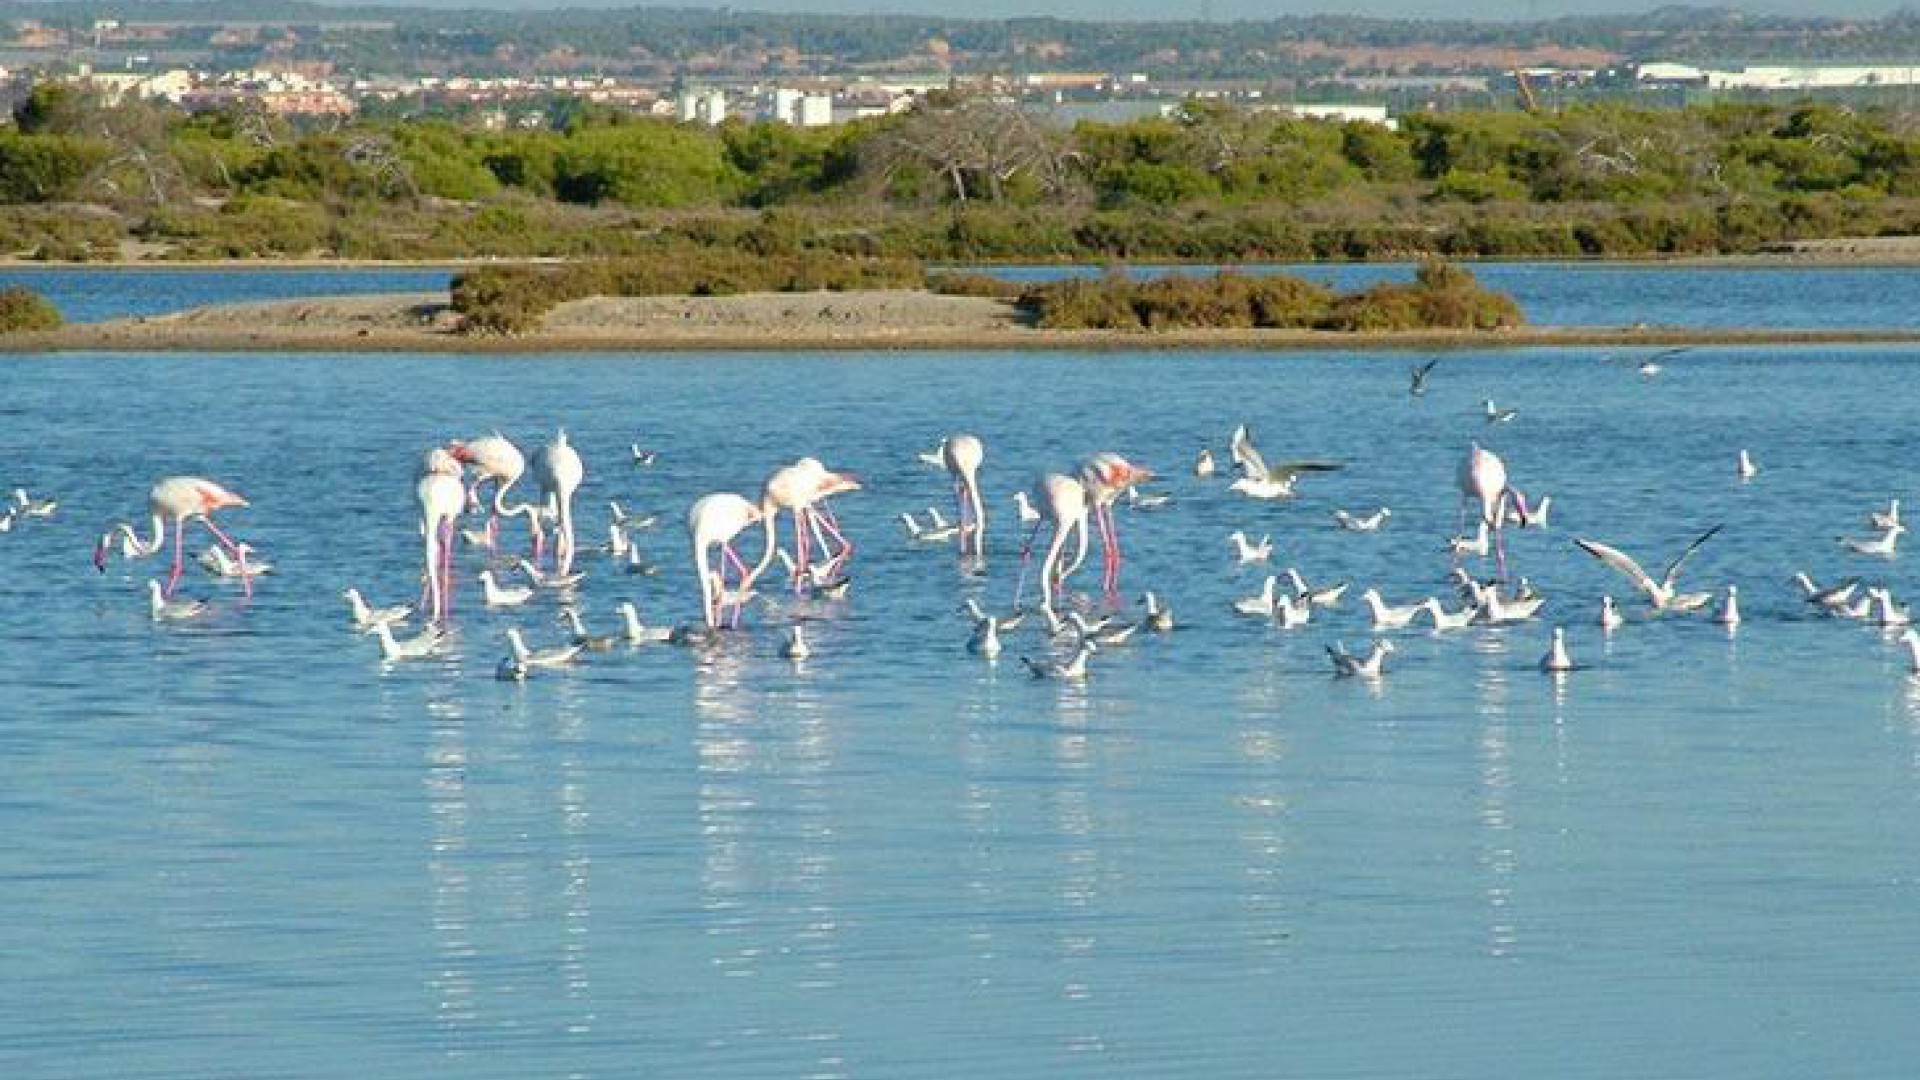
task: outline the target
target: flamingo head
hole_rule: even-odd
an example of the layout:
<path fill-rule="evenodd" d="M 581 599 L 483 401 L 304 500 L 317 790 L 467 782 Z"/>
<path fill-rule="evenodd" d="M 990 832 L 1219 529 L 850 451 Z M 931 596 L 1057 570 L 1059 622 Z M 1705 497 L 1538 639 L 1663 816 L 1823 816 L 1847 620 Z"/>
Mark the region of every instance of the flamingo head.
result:
<path fill-rule="evenodd" d="M 474 454 L 469 445 L 464 440 L 451 440 L 444 448 L 445 452 L 458 462 L 468 465 L 474 461 Z"/>
<path fill-rule="evenodd" d="M 863 484 L 855 474 L 842 472 L 827 472 L 820 486 L 819 493 L 822 497 L 848 492 L 862 490 Z"/>

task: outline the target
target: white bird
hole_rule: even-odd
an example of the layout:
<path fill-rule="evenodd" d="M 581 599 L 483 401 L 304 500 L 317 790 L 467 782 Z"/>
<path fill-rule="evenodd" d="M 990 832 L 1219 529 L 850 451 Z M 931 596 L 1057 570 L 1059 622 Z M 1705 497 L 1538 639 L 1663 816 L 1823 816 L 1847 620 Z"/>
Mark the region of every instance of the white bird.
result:
<path fill-rule="evenodd" d="M 624 559 L 631 548 L 631 543 L 624 528 L 619 523 L 609 523 L 608 528 L 608 542 L 606 546 L 607 554 L 616 559 Z"/>
<path fill-rule="evenodd" d="M 1832 613 L 1847 606 L 1860 583 L 1859 577 L 1851 577 L 1828 587 L 1819 587 L 1805 572 L 1795 572 L 1793 581 L 1802 591 L 1807 602 Z"/>
<path fill-rule="evenodd" d="M 1151 511 L 1163 509 L 1172 503 L 1172 495 L 1159 492 L 1143 492 L 1136 488 L 1130 487 L 1126 489 L 1126 502 L 1130 508 L 1142 511 Z"/>
<path fill-rule="evenodd" d="M 1870 595 L 1863 594 L 1851 603 L 1842 603 L 1835 607 L 1829 609 L 1830 614 L 1838 618 L 1854 620 L 1864 620 L 1871 614 L 1875 599 Z"/>
<path fill-rule="evenodd" d="M 1908 649 L 1910 675 L 1920 676 L 1920 634 L 1909 628 L 1902 636 L 1902 641 Z"/>
<path fill-rule="evenodd" d="M 1872 588 L 1867 591 L 1873 603 L 1872 621 L 1883 628 L 1897 628 L 1911 625 L 1912 620 L 1908 607 L 1895 605 L 1890 591 L 1884 588 Z"/>
<path fill-rule="evenodd" d="M 976 623 L 990 620 L 995 622 L 998 630 L 1008 632 L 1015 630 L 1023 623 L 1026 616 L 1022 611 L 1008 616 L 990 617 L 975 598 L 969 597 L 964 601 L 962 610 Z"/>
<path fill-rule="evenodd" d="M 1087 674 L 1087 661 L 1098 649 L 1092 640 L 1081 638 L 1073 655 L 1064 662 L 1055 660 L 1035 661 L 1025 656 L 1020 659 L 1035 678 L 1044 678 L 1075 681 L 1084 679 Z"/>
<path fill-rule="evenodd" d="M 206 601 L 187 599 L 167 599 L 160 582 L 149 580 L 150 615 L 153 621 L 177 621 L 194 619 L 207 614 L 210 609 Z"/>
<path fill-rule="evenodd" d="M 1483 520 L 1478 523 L 1476 534 L 1472 540 L 1457 536 L 1450 539 L 1448 543 L 1449 555 L 1457 559 L 1467 557 L 1485 557 L 1491 552 L 1490 532 L 1488 523 Z"/>
<path fill-rule="evenodd" d="M 1196 459 L 1193 469 L 1193 474 L 1197 477 L 1204 478 L 1213 476 L 1217 470 L 1213 451 L 1209 448 L 1203 448 Z"/>
<path fill-rule="evenodd" d="M 1492 398 L 1484 399 L 1483 406 L 1485 419 L 1488 424 L 1512 422 L 1517 416 L 1519 411 L 1515 408 L 1498 409 Z"/>
<path fill-rule="evenodd" d="M 1619 612 L 1612 595 L 1604 595 L 1602 599 L 1599 623 L 1603 633 L 1610 633 L 1624 624 L 1624 618 Z"/>
<path fill-rule="evenodd" d="M 627 552 L 626 562 L 624 566 L 626 573 L 631 575 L 648 576 L 658 575 L 660 569 L 658 565 L 645 559 L 637 544 L 630 543 Z"/>
<path fill-rule="evenodd" d="M 1315 461 L 1301 461 L 1269 465 L 1253 444 L 1247 427 L 1243 424 L 1237 427 L 1232 437 L 1231 456 L 1242 475 L 1229 486 L 1231 490 L 1258 500 L 1290 498 L 1294 495 L 1294 485 L 1298 477 L 1305 473 L 1337 470 L 1341 467 L 1338 463 Z"/>
<path fill-rule="evenodd" d="M 1335 669 L 1335 677 L 1357 677 L 1367 679 L 1379 679 L 1384 673 L 1384 661 L 1386 656 L 1395 650 L 1392 642 L 1387 640 L 1376 640 L 1365 657 L 1358 657 L 1346 651 L 1344 644 L 1329 645 L 1327 650 Z"/>
<path fill-rule="evenodd" d="M 1149 630 L 1159 633 L 1166 633 L 1172 631 L 1176 625 L 1170 608 L 1162 604 L 1154 592 L 1150 591 L 1144 594 L 1143 601 L 1145 608 L 1144 622 Z"/>
<path fill-rule="evenodd" d="M 958 526 L 941 522 L 930 525 L 923 525 L 910 514 L 903 512 L 898 516 L 912 542 L 930 544 L 945 543 L 955 538 L 959 532 Z M 937 512 L 930 508 L 928 513 L 937 518 Z"/>
<path fill-rule="evenodd" d="M 412 605 L 398 605 L 380 608 L 371 608 L 357 588 L 349 587 L 342 594 L 347 601 L 354 627 L 362 633 L 370 633 L 377 625 L 403 623 L 413 612 Z"/>
<path fill-rule="evenodd" d="M 1896 522 L 1883 530 L 1880 536 L 1869 539 L 1846 537 L 1838 538 L 1840 545 L 1855 553 L 1870 556 L 1889 557 L 1895 556 L 1899 537 L 1906 531 L 1904 525 Z"/>
<path fill-rule="evenodd" d="M 1752 479 L 1759 474 L 1759 468 L 1746 449 L 1741 449 L 1738 454 L 1737 465 L 1737 477 L 1743 481 Z"/>
<path fill-rule="evenodd" d="M 436 625 L 427 626 L 420 634 L 400 640 L 393 635 L 393 622 L 380 622 L 373 625 L 370 632 L 377 638 L 382 657 L 386 661 L 390 662 L 428 657 L 437 652 L 445 640 L 446 634 L 444 629 Z"/>
<path fill-rule="evenodd" d="M 636 443 L 630 443 L 630 453 L 633 464 L 637 467 L 647 467 L 656 463 L 658 451 L 644 449 Z"/>
<path fill-rule="evenodd" d="M 1391 510 L 1386 507 L 1380 507 L 1370 515 L 1358 516 L 1343 510 L 1333 510 L 1333 517 L 1337 525 L 1344 531 L 1367 533 L 1379 531 L 1391 515 Z"/>
<path fill-rule="evenodd" d="M 59 502 L 53 499 L 38 499 L 31 497 L 24 488 L 15 488 L 12 494 L 12 507 L 21 518 L 46 518 L 52 516 L 58 508 Z"/>
<path fill-rule="evenodd" d="M 1311 618 L 1312 606 L 1309 600 L 1303 597 L 1281 595 L 1276 600 L 1274 608 L 1274 620 L 1282 630 L 1295 629 L 1307 625 Z"/>
<path fill-rule="evenodd" d="M 990 617 L 977 619 L 967 644 L 967 648 L 969 652 L 991 660 L 997 657 L 1002 649 L 997 620 Z"/>
<path fill-rule="evenodd" d="M 1017 506 L 1019 520 L 1022 525 L 1036 525 L 1040 520 L 1040 513 L 1034 508 L 1026 490 L 1023 489 L 1015 492 L 1013 497 Z"/>
<path fill-rule="evenodd" d="M 668 642 L 673 634 L 672 628 L 664 627 L 648 627 L 641 622 L 635 605 L 630 602 L 622 602 L 617 609 L 622 618 L 625 640 L 630 645 L 638 645 Z"/>
<path fill-rule="evenodd" d="M 630 514 L 618 501 L 609 501 L 611 521 L 624 530 L 633 530 L 642 531 L 656 527 L 660 515 L 652 514 L 642 516 Z"/>
<path fill-rule="evenodd" d="M 801 661 L 811 657 L 811 649 L 805 638 L 802 625 L 796 624 L 789 628 L 787 635 L 780 648 L 780 654 L 783 658 L 795 661 Z"/>
<path fill-rule="evenodd" d="M 1576 546 L 1622 574 L 1646 595 L 1656 611 L 1690 612 L 1705 607 L 1711 600 L 1711 593 L 1680 593 L 1676 591 L 1677 574 L 1691 555 L 1722 529 L 1722 525 L 1715 525 L 1693 540 L 1665 570 L 1662 578 L 1656 581 L 1632 559 L 1617 549 L 1605 544 L 1580 538 L 1573 541 Z"/>
<path fill-rule="evenodd" d="M 1373 630 L 1395 630 L 1407 627 L 1425 608 L 1426 600 L 1409 605 L 1395 606 L 1387 605 L 1375 588 L 1369 588 L 1361 594 L 1361 599 L 1367 606 L 1371 615 Z"/>
<path fill-rule="evenodd" d="M 1544 529 L 1549 527 L 1549 518 L 1552 499 L 1551 495 L 1540 497 L 1538 501 L 1529 504 L 1526 514 L 1519 519 L 1519 526 L 1523 529 Z M 1503 504 L 1501 511 L 1503 522 L 1507 513 L 1507 509 Z"/>
<path fill-rule="evenodd" d="M 1536 594 L 1509 598 L 1502 595 L 1497 588 L 1484 588 L 1480 594 L 1478 613 L 1480 620 L 1487 625 L 1504 625 L 1527 621 L 1535 617 L 1545 602 L 1545 598 Z"/>
<path fill-rule="evenodd" d="M 590 651 L 608 651 L 624 640 L 624 635 L 617 634 L 595 635 L 589 632 L 576 609 L 566 608 L 561 611 L 561 617 L 568 629 L 572 643 Z"/>
<path fill-rule="evenodd" d="M 519 606 L 528 602 L 534 596 L 534 591 L 531 587 L 521 586 L 503 586 L 498 583 L 490 570 L 482 570 L 479 576 L 483 591 L 483 602 L 487 608 L 502 608 Z"/>
<path fill-rule="evenodd" d="M 16 522 L 17 512 L 15 508 L 10 507 L 0 514 L 0 535 L 11 532 Z"/>
<path fill-rule="evenodd" d="M 917 460 L 934 468 L 944 470 L 946 466 L 945 458 L 946 440 L 943 439 L 929 451 L 919 452 L 916 455 Z"/>
<path fill-rule="evenodd" d="M 1258 544 L 1251 543 L 1243 531 L 1235 531 L 1226 538 L 1234 546 L 1237 562 L 1242 564 L 1264 562 L 1268 560 L 1272 552 L 1271 536 L 1263 536 Z"/>
<path fill-rule="evenodd" d="M 1902 524 L 1900 513 L 1900 499 L 1891 499 L 1886 511 L 1874 511 L 1869 514 L 1868 521 L 1872 527 L 1886 530 Z"/>
<path fill-rule="evenodd" d="M 518 568 L 536 588 L 551 590 L 563 590 L 575 588 L 586 576 L 583 571 L 562 572 L 558 571 L 550 573 L 542 571 L 529 560 L 521 559 L 517 563 Z"/>
<path fill-rule="evenodd" d="M 1450 631 L 1465 628 L 1471 624 L 1478 613 L 1478 607 L 1470 605 L 1457 612 L 1447 612 L 1436 598 L 1429 598 L 1423 602 L 1422 606 L 1429 616 L 1436 632 Z"/>
<path fill-rule="evenodd" d="M 583 650 L 584 646 L 574 643 L 535 650 L 529 650 L 520 629 L 510 627 L 505 632 L 511 651 L 512 659 L 527 669 L 564 666 L 572 663 Z"/>
<path fill-rule="evenodd" d="M 1552 641 L 1548 651 L 1539 662 L 1540 671 L 1550 674 L 1560 674 L 1574 670 L 1575 666 L 1566 648 L 1564 628 L 1555 627 L 1552 632 Z"/>
<path fill-rule="evenodd" d="M 1066 617 L 1080 639 L 1092 642 L 1103 648 L 1126 644 L 1140 628 L 1142 624 L 1138 622 L 1120 624 L 1110 617 L 1103 618 L 1099 624 L 1089 623 L 1078 611 L 1070 611 Z"/>
<path fill-rule="evenodd" d="M 1738 587 L 1730 583 L 1726 588 L 1723 601 L 1720 610 L 1715 614 L 1714 622 L 1729 628 L 1737 628 L 1741 622 L 1741 616 L 1738 600 Z"/>
<path fill-rule="evenodd" d="M 1237 615 L 1261 618 L 1272 618 L 1276 610 L 1276 592 L 1277 576 L 1267 575 L 1260 594 L 1235 600 L 1232 608 Z"/>
<path fill-rule="evenodd" d="M 255 577 L 271 574 L 275 567 L 270 563 L 254 560 L 250 557 L 253 550 L 250 544 L 243 542 L 236 545 L 237 550 L 247 557 L 244 563 L 219 546 L 211 546 L 200 555 L 199 560 L 202 567 L 215 577 L 236 578 Z"/>
<path fill-rule="evenodd" d="M 1296 596 L 1308 600 L 1312 606 L 1331 609 L 1338 606 L 1351 582 L 1343 582 L 1317 588 L 1311 587 L 1297 569 L 1291 567 L 1284 571 Z"/>

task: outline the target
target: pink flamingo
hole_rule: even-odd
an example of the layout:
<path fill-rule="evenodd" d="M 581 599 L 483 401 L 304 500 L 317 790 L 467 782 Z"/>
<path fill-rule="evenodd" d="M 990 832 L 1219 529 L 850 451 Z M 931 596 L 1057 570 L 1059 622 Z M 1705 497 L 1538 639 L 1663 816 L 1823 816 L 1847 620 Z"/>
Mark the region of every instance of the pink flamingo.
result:
<path fill-rule="evenodd" d="M 1042 524 L 1051 524 L 1053 532 L 1041 569 L 1043 607 L 1052 612 L 1055 591 L 1084 561 L 1088 545 L 1087 531 L 1088 495 L 1084 484 L 1078 479 L 1060 474 L 1048 474 L 1035 485 L 1034 494 L 1042 509 L 1040 522 L 1036 522 L 1023 553 L 1023 571 L 1014 602 L 1018 606 L 1025 579 L 1025 561 L 1030 558 L 1032 543 Z M 1069 535 L 1076 533 L 1079 540 L 1071 565 L 1061 569 L 1059 561 Z"/>
<path fill-rule="evenodd" d="M 510 506 L 505 501 L 508 492 L 524 474 L 527 464 L 522 453 L 508 438 L 496 433 L 467 441 L 453 441 L 446 449 L 458 461 L 472 469 L 474 475 L 466 496 L 468 509 L 477 508 L 479 490 L 483 484 L 494 483 L 494 488 L 487 525 L 487 537 L 490 543 L 496 540 L 500 520 L 523 515 L 528 520 L 534 560 L 538 561 L 544 555 L 544 535 L 538 508 L 529 501 Z"/>
<path fill-rule="evenodd" d="M 1504 579 L 1507 573 L 1503 537 L 1506 505 L 1510 499 L 1523 528 L 1526 522 L 1528 509 L 1524 495 L 1511 487 L 1507 468 L 1499 456 L 1473 442 L 1459 470 L 1458 481 L 1464 503 L 1477 502 L 1482 520 L 1492 531 L 1499 574 Z"/>
<path fill-rule="evenodd" d="M 753 573 L 756 578 L 766 571 L 777 551 L 777 518 L 782 509 L 792 512 L 795 534 L 794 590 L 801 591 L 809 579 L 810 541 L 817 541 L 826 557 L 827 578 L 837 577 L 855 549 L 839 529 L 831 512 L 822 504 L 830 496 L 861 489 L 861 482 L 852 474 L 830 471 L 816 458 L 806 457 L 773 472 L 762 487 L 761 516 L 766 536 L 765 550 Z"/>
<path fill-rule="evenodd" d="M 569 444 L 565 431 L 561 429 L 552 441 L 538 452 L 534 461 L 535 475 L 544 497 L 556 503 L 558 514 L 555 549 L 556 571 L 563 576 L 570 573 L 575 551 L 575 540 L 571 506 L 572 497 L 584 478 L 584 465 L 578 453 Z"/>
<path fill-rule="evenodd" d="M 730 625 L 737 627 L 747 594 L 759 571 L 747 568 L 732 543 L 745 529 L 762 520 L 762 508 L 744 497 L 731 493 L 715 493 L 700 498 L 690 508 L 687 521 L 696 573 L 700 583 L 705 623 L 709 629 L 718 629 L 726 620 L 724 610 L 727 596 L 726 571 L 729 566 L 741 575 L 734 594 L 737 598 Z M 715 547 L 721 551 L 721 568 L 714 569 L 710 553 Z"/>
<path fill-rule="evenodd" d="M 978 486 L 978 472 L 984 458 L 984 448 L 980 439 L 967 433 L 947 437 L 942 446 L 942 462 L 948 473 L 954 478 L 958 510 L 960 553 L 963 558 L 967 555 L 970 543 L 976 561 L 984 562 L 985 554 L 984 540 L 986 525 L 984 509 Z"/>
<path fill-rule="evenodd" d="M 129 557 L 145 557 L 158 553 L 164 542 L 167 522 L 171 521 L 174 540 L 174 557 L 164 596 L 170 599 L 183 572 L 183 547 L 185 526 L 192 521 L 201 522 L 239 564 L 245 594 L 251 596 L 251 574 L 247 567 L 245 547 L 234 542 L 212 522 L 210 515 L 219 509 L 248 507 L 246 499 L 213 481 L 201 478 L 176 476 L 162 479 L 150 489 L 148 500 L 152 536 L 146 539 L 140 538 L 129 523 L 117 523 L 100 537 L 92 558 L 97 569 L 104 573 L 111 544 L 116 536 L 124 537 L 122 547 Z"/>
<path fill-rule="evenodd" d="M 1155 475 L 1152 470 L 1132 464 L 1118 454 L 1103 452 L 1092 456 L 1081 466 L 1078 477 L 1084 487 L 1094 518 L 1100 529 L 1103 555 L 1103 591 L 1109 596 L 1116 594 L 1122 557 L 1112 510 L 1113 505 L 1125 491 L 1152 479 Z"/>
<path fill-rule="evenodd" d="M 452 542 L 455 524 L 466 503 L 467 493 L 462 479 L 463 467 L 453 454 L 438 448 L 429 452 L 415 489 L 421 512 L 421 528 L 424 540 L 425 582 L 421 606 L 435 622 L 444 622 L 450 613 L 452 588 Z"/>

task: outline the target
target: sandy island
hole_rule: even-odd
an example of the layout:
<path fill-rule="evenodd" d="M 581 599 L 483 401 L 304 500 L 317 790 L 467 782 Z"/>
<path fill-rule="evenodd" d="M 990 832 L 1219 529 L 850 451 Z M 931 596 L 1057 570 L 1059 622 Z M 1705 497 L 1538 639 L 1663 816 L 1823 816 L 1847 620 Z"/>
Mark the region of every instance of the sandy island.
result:
<path fill-rule="evenodd" d="M 56 331 L 0 336 L 0 350 L 19 352 L 68 351 L 208 351 L 509 352 L 716 350 L 1192 349 L 1507 348 L 1564 345 L 1646 346 L 1771 343 L 1801 344 L 1920 341 L 1920 332 L 1900 330 L 1820 330 L 1531 327 L 1491 332 L 1443 331 L 1357 333 L 1287 330 L 1065 331 L 1037 329 L 1010 301 L 903 291 L 744 294 L 724 297 L 587 298 L 557 306 L 539 331 L 519 336 L 465 335 L 445 293 L 357 295 L 210 306 L 158 317 L 72 325 Z"/>

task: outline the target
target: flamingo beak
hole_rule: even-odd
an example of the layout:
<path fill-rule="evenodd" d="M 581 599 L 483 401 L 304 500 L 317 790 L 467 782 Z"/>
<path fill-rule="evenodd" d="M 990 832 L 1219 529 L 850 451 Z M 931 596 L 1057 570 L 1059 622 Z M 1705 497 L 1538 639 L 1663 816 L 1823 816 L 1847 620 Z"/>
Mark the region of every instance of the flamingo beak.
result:
<path fill-rule="evenodd" d="M 835 493 L 863 490 L 863 484 L 856 475 L 849 473 L 841 473 L 833 475 L 829 482 Z"/>
<path fill-rule="evenodd" d="M 1135 466 L 1131 472 L 1131 482 L 1135 485 L 1153 480 L 1157 476 L 1153 469 Z"/>

